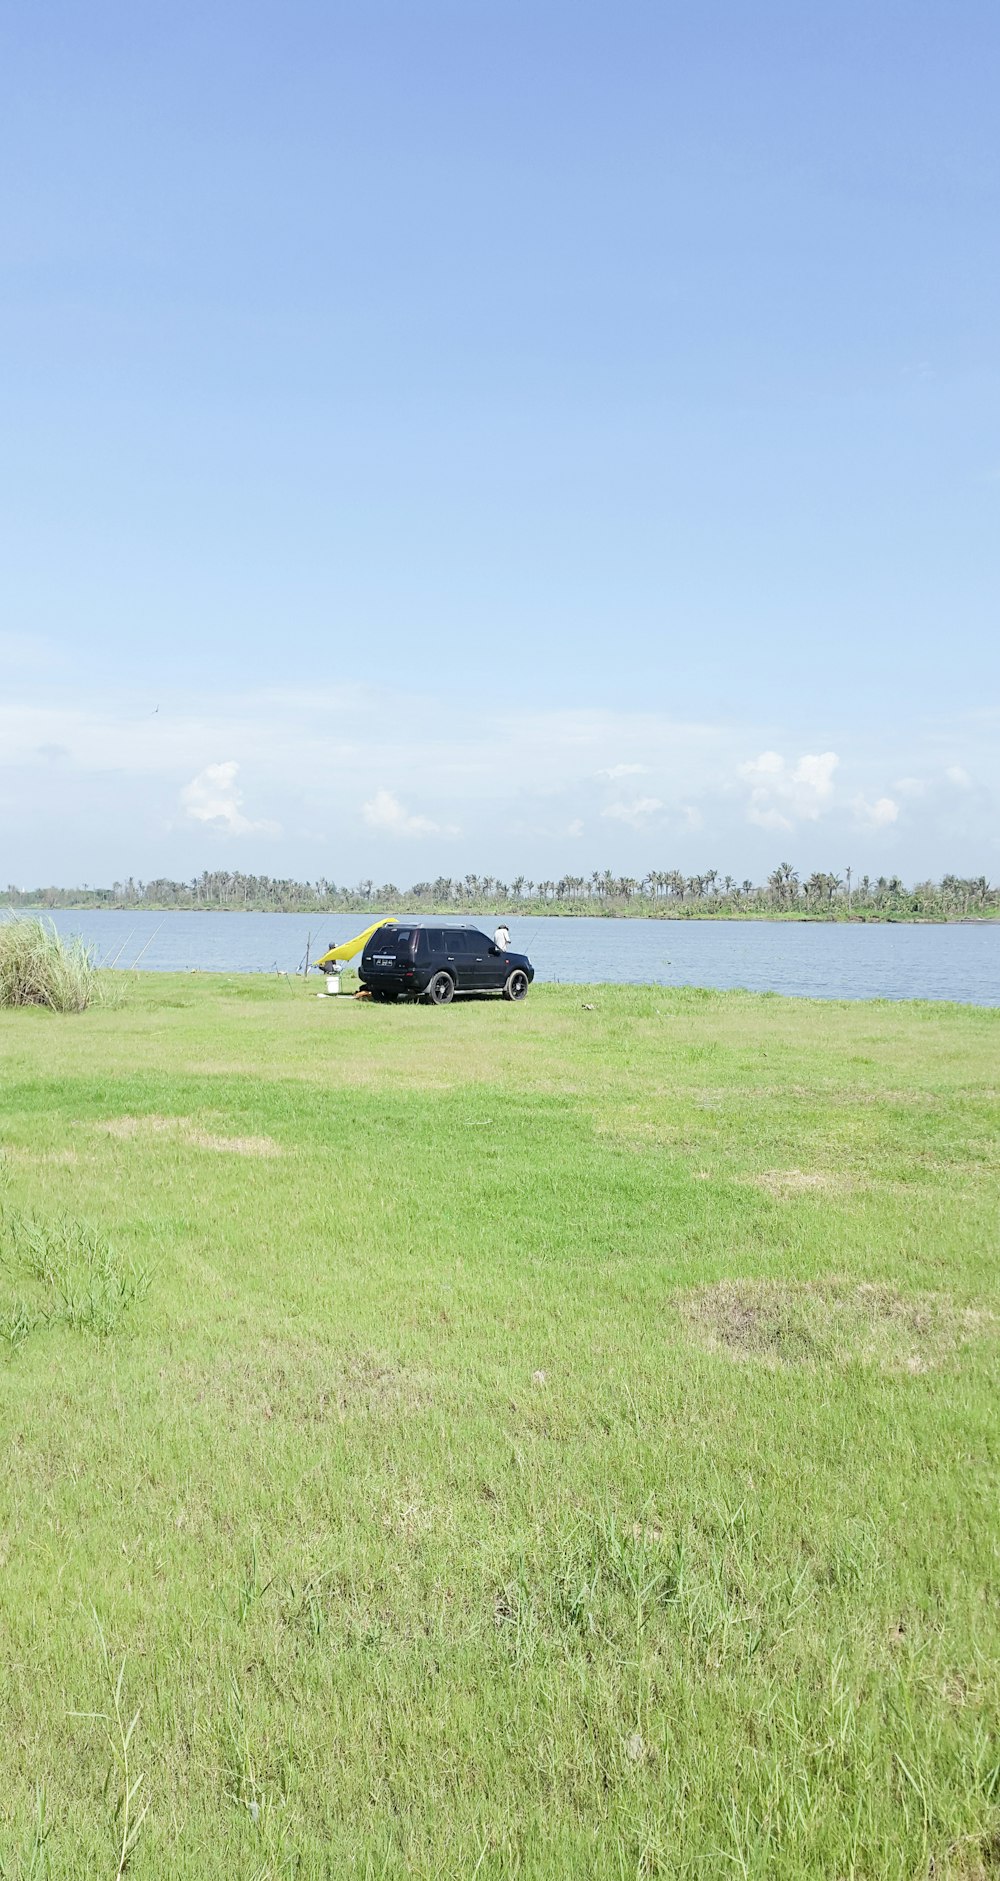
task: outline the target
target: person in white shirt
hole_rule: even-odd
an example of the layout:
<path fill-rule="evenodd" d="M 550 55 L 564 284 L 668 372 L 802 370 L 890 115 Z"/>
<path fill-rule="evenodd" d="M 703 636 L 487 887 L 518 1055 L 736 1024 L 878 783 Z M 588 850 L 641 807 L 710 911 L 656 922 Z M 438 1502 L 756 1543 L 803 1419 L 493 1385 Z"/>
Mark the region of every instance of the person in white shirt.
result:
<path fill-rule="evenodd" d="M 493 939 L 493 944 L 499 951 L 504 952 L 508 951 L 510 947 L 510 936 L 508 928 L 505 922 L 501 922 L 496 928 Z"/>

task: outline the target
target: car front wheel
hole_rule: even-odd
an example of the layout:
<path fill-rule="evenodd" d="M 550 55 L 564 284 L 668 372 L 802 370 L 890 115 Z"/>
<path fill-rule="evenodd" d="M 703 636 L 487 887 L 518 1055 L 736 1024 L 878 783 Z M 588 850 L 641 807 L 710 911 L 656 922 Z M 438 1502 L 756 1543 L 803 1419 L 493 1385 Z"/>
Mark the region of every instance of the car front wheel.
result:
<path fill-rule="evenodd" d="M 442 971 L 433 975 L 430 981 L 425 995 L 427 1002 L 437 1006 L 443 1005 L 451 1002 L 455 991 L 455 982 L 447 972 Z"/>
<path fill-rule="evenodd" d="M 525 971 L 516 968 L 509 976 L 502 990 L 504 999 L 511 1001 L 523 1000 L 527 995 L 529 983 Z"/>

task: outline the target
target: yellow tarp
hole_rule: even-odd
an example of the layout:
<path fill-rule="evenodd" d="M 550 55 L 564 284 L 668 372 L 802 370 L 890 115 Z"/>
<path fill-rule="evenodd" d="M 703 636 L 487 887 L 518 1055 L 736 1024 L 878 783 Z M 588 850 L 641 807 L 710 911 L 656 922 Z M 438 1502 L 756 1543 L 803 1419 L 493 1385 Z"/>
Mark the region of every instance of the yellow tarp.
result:
<path fill-rule="evenodd" d="M 321 968 L 333 963 L 346 961 L 362 950 L 368 939 L 382 926 L 394 926 L 396 922 L 380 918 L 351 940 L 330 949 L 312 964 L 317 967 Z"/>

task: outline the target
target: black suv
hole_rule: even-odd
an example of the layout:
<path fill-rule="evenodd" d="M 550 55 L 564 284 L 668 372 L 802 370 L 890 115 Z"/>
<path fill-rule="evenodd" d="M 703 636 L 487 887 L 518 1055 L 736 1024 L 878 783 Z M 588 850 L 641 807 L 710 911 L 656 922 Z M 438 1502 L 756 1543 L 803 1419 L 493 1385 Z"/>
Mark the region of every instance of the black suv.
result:
<path fill-rule="evenodd" d="M 473 928 L 401 924 L 383 924 L 365 945 L 359 969 L 360 982 L 377 1000 L 393 1000 L 402 995 L 439 1005 L 449 1003 L 456 993 L 498 991 L 508 1000 L 523 1000 L 534 977 L 534 970 L 526 956 L 498 947 L 484 934 Z"/>

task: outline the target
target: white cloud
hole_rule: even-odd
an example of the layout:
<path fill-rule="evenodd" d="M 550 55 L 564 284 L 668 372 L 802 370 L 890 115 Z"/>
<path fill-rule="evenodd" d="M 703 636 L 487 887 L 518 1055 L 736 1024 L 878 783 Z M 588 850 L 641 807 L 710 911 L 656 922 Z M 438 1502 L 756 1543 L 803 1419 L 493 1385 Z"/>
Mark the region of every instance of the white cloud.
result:
<path fill-rule="evenodd" d="M 601 813 L 603 817 L 619 820 L 637 828 L 651 816 L 664 807 L 662 801 L 654 797 L 640 797 L 627 802 L 617 801 L 604 808 Z"/>
<path fill-rule="evenodd" d="M 795 783 L 803 785 L 822 799 L 831 795 L 833 786 L 833 773 L 840 762 L 836 753 L 827 752 L 818 756 L 804 755 L 792 775 Z"/>
<path fill-rule="evenodd" d="M 793 821 L 775 808 L 752 802 L 747 814 L 749 821 L 761 828 L 790 832 L 794 826 Z"/>
<path fill-rule="evenodd" d="M 896 822 L 899 814 L 899 805 L 891 798 L 884 796 L 872 802 L 865 798 L 862 793 L 854 798 L 853 805 L 856 815 L 861 822 L 874 829 L 885 828 Z"/>
<path fill-rule="evenodd" d="M 362 817 L 370 828 L 395 835 L 413 837 L 442 833 L 453 834 L 457 832 L 451 827 L 446 828 L 425 817 L 409 813 L 393 793 L 385 789 L 379 789 L 374 797 L 362 804 Z"/>
<path fill-rule="evenodd" d="M 453 866 L 548 875 L 570 865 L 561 843 L 583 868 L 648 865 L 650 838 L 663 836 L 659 860 L 694 870 L 708 859 L 753 876 L 772 863 L 775 842 L 802 867 L 813 867 L 815 840 L 846 841 L 852 829 L 883 845 L 891 832 L 894 865 L 915 877 L 955 868 L 973 874 L 998 855 L 999 719 L 986 711 L 961 721 L 893 727 L 864 738 L 847 722 L 840 761 L 804 729 L 685 722 L 652 710 L 498 708 L 492 699 L 470 700 L 459 714 L 450 698 L 361 683 L 251 688 L 236 693 L 145 692 L 33 679 L 4 665 L 0 642 L 0 812 L 6 817 L 8 869 L 13 878 L 70 879 L 76 871 L 95 881 L 131 871 L 182 875 L 202 867 L 205 840 L 238 842 L 249 867 L 274 868 L 269 817 L 283 826 L 280 872 L 309 876 L 321 871 L 345 880 L 378 867 L 406 881 L 407 854 L 424 853 L 432 873 L 445 866 L 460 815 L 464 837 Z M 631 771 L 614 780 L 614 751 L 629 752 Z M 858 791 L 882 821 L 855 807 Z M 226 753 L 226 766 L 205 765 L 212 753 Z M 30 828 L 14 812 L 30 802 Z"/>
<path fill-rule="evenodd" d="M 803 754 L 793 768 L 778 752 L 767 751 L 740 766 L 740 773 L 751 785 L 748 819 L 761 828 L 790 831 L 798 820 L 816 820 L 831 801 L 833 793 L 833 775 L 839 764 L 839 755 L 830 751 L 820 754 Z"/>
<path fill-rule="evenodd" d="M 639 763 L 620 763 L 609 767 L 600 769 L 594 774 L 598 777 L 612 781 L 617 781 L 627 776 L 649 775 L 649 766 Z"/>
<path fill-rule="evenodd" d="M 956 765 L 947 768 L 945 774 L 948 780 L 953 784 L 962 789 L 967 790 L 973 788 L 973 780 L 967 770 L 960 766 Z"/>
<path fill-rule="evenodd" d="M 269 820 L 253 820 L 242 814 L 243 795 L 235 783 L 240 766 L 233 760 L 208 765 L 180 791 L 180 801 L 188 817 L 229 835 L 240 835 L 252 833 L 280 833 L 280 825 Z"/>

